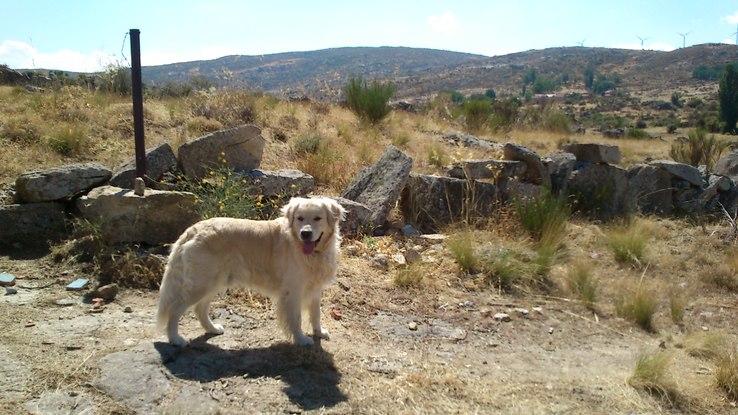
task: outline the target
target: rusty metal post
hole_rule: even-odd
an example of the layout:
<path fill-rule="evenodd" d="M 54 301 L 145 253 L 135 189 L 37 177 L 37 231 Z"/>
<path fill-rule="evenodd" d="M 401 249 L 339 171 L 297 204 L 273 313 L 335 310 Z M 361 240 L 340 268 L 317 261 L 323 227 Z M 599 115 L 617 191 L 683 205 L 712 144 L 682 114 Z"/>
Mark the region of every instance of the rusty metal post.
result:
<path fill-rule="evenodd" d="M 130 29 L 131 63 L 132 96 L 133 110 L 135 147 L 136 177 L 144 177 L 146 173 L 145 142 L 144 137 L 144 127 L 143 104 L 140 51 L 140 31 L 137 29 Z"/>

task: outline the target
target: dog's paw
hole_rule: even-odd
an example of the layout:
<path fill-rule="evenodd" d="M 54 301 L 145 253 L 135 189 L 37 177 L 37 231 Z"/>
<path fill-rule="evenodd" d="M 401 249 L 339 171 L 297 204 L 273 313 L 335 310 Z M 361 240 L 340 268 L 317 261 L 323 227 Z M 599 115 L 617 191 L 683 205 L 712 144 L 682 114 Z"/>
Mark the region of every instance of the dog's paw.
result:
<path fill-rule="evenodd" d="M 324 328 L 319 329 L 321 330 L 314 330 L 313 335 L 314 333 L 314 336 L 322 339 L 329 340 L 330 338 L 330 334 L 328 330 Z"/>
<path fill-rule="evenodd" d="M 208 334 L 219 335 L 223 334 L 224 332 L 224 328 L 222 325 L 218 324 L 213 324 L 211 329 L 208 329 L 207 332 Z"/>
<path fill-rule="evenodd" d="M 300 346 L 306 347 L 315 345 L 314 344 L 314 340 L 310 337 L 303 334 L 299 334 L 301 335 L 295 337 L 294 342 L 295 345 Z"/>
<path fill-rule="evenodd" d="M 187 346 L 189 342 L 184 338 L 178 335 L 169 339 L 170 344 L 171 344 L 178 347 L 183 347 Z"/>

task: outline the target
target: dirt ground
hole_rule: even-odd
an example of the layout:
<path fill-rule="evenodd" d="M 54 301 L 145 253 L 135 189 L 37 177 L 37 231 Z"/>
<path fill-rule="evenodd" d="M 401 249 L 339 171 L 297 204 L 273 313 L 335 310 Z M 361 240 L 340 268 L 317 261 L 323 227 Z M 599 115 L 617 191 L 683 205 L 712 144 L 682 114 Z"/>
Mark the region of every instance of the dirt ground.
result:
<path fill-rule="evenodd" d="M 393 270 L 376 269 L 359 253 L 346 254 L 336 282 L 323 299 L 323 321 L 333 337 L 309 349 L 290 346 L 276 324 L 268 301 L 243 291 L 228 292 L 213 304 L 214 320 L 226 327 L 225 335 L 206 337 L 192 314 L 183 319 L 182 335 L 195 340 L 183 350 L 170 346 L 153 327 L 157 292 L 125 289 L 100 313 L 91 313 L 79 293 L 65 291 L 64 285 L 82 274 L 73 266 L 56 263 L 47 256 L 24 259 L 8 256 L 0 257 L 0 269 L 17 275 L 16 294 L 0 296 L 0 413 L 97 413 L 485 413 L 526 414 L 737 413 L 738 409 L 713 386 L 710 364 L 687 355 L 680 346 L 686 332 L 717 329 L 736 335 L 737 296 L 697 294 L 690 300 L 682 328 L 666 322 L 668 311 L 661 310 L 657 316 L 658 333 L 650 334 L 617 317 L 604 306 L 598 316 L 562 294 L 513 295 L 473 288 L 461 277 L 439 243 L 424 252 L 437 254 L 424 286 L 406 289 L 392 285 Z M 629 387 L 626 383 L 639 353 L 663 348 L 674 352 L 673 374 L 688 403 L 676 406 Z M 573 226 L 572 255 L 580 248 L 605 255 L 587 243 L 589 226 Z M 496 321 L 494 313 L 508 312 L 512 321 Z M 621 269 L 606 277 L 623 278 Z M 674 244 L 685 245 L 683 239 L 659 244 Z M 688 244 L 683 255 L 693 255 Z"/>

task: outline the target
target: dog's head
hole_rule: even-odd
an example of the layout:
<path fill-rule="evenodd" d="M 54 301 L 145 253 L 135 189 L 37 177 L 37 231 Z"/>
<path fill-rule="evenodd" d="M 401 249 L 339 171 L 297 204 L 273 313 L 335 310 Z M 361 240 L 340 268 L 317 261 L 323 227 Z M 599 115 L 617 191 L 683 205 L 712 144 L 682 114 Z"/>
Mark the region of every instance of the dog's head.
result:
<path fill-rule="evenodd" d="M 335 243 L 339 237 L 339 222 L 345 218 L 345 210 L 339 203 L 332 199 L 323 197 L 317 198 L 298 198 L 293 198 L 282 209 L 283 216 L 287 219 L 291 233 L 300 246 L 304 255 L 311 255 L 314 251 L 323 252 L 329 243 Z"/>

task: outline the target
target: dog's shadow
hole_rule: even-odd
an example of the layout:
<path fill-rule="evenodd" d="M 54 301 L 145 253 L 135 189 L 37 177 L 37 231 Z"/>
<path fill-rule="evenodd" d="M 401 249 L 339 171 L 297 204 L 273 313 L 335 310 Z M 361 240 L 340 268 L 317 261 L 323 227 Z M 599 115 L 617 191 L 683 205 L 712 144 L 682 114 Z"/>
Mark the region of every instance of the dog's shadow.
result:
<path fill-rule="evenodd" d="M 249 349 L 227 350 L 206 342 L 212 336 L 206 335 L 194 339 L 188 347 L 180 348 L 161 342 L 155 342 L 154 346 L 159 353 L 164 366 L 177 378 L 202 382 L 210 382 L 218 379 L 237 376 L 247 378 L 269 377 L 282 380 L 286 384 L 284 391 L 289 400 L 303 409 L 316 409 L 322 407 L 331 407 L 348 399 L 338 387 L 341 376 L 334 364 L 333 356 L 321 348 L 318 343 L 315 347 L 305 348 L 286 343 L 281 343 L 266 347 Z"/>

